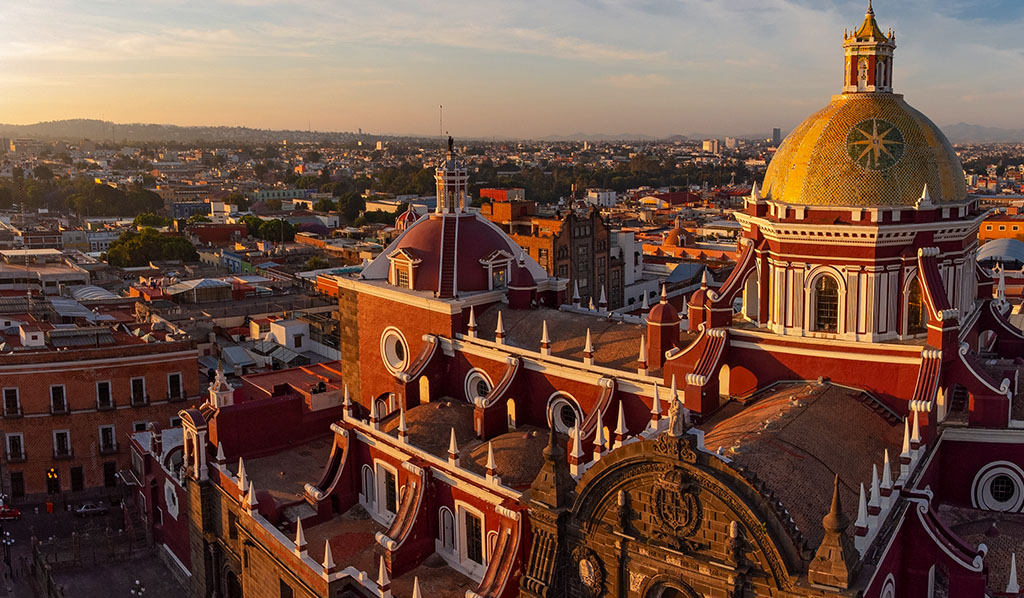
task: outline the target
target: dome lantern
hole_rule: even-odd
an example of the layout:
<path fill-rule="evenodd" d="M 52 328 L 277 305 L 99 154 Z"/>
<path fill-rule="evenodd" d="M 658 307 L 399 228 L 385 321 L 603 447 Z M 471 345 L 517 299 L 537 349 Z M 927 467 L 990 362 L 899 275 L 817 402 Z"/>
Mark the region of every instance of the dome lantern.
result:
<path fill-rule="evenodd" d="M 870 0 L 863 24 L 850 34 L 844 34 L 845 66 L 844 84 L 843 93 L 885 92 L 892 93 L 892 74 L 893 54 L 896 47 L 894 34 L 885 34 L 878 25 L 874 13 L 872 4 Z"/>

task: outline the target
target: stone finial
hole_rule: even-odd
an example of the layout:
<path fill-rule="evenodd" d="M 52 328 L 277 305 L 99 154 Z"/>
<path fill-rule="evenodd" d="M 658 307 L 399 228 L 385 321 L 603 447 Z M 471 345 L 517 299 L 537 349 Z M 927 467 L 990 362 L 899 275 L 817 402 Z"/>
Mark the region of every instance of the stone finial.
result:
<path fill-rule="evenodd" d="M 541 340 L 540 349 L 541 354 L 546 355 L 551 355 L 550 340 L 547 323 L 546 320 L 543 320 L 542 325 L 542 336 Z"/>
<path fill-rule="evenodd" d="M 857 520 L 856 518 L 855 526 L 859 528 L 867 528 L 868 526 L 867 504 L 864 484 L 862 482 L 859 489 L 858 508 Z"/>
<path fill-rule="evenodd" d="M 914 410 L 914 416 L 911 436 L 910 441 L 912 451 L 917 451 L 922 443 L 922 439 L 920 431 L 919 416 L 919 411 Z"/>
<path fill-rule="evenodd" d="M 572 431 L 572 449 L 569 458 L 570 473 L 577 478 L 582 472 L 582 467 L 584 463 L 585 454 L 582 448 L 582 442 L 580 426 L 578 420 Z"/>
<path fill-rule="evenodd" d="M 584 357 L 583 362 L 587 365 L 594 365 L 594 351 L 590 329 L 588 328 L 587 330 L 584 349 Z"/>
<path fill-rule="evenodd" d="M 418 581 L 418 577 L 414 577 L 414 583 L 412 591 L 412 595 L 411 598 L 422 598 L 422 596 Z"/>
<path fill-rule="evenodd" d="M 650 308 L 647 291 L 644 290 L 642 299 L 641 310 L 645 312 L 649 310 Z"/>
<path fill-rule="evenodd" d="M 808 578 L 811 583 L 826 586 L 843 589 L 849 588 L 853 569 L 858 559 L 855 548 L 846 532 L 849 525 L 849 520 L 844 513 L 840 502 L 838 475 L 835 475 L 832 501 L 829 511 L 822 521 L 825 532 L 824 537 L 808 567 Z"/>
<path fill-rule="evenodd" d="M 343 405 L 343 420 L 354 419 L 354 407 L 350 396 L 348 383 L 346 382 L 344 386 Z"/>
<path fill-rule="evenodd" d="M 255 495 L 256 492 L 252 481 L 249 482 L 248 490 L 245 497 L 245 509 L 250 513 L 256 510 L 258 505 Z"/>
<path fill-rule="evenodd" d="M 398 430 L 398 437 L 401 442 L 407 442 L 408 436 L 408 430 L 406 422 L 405 413 L 404 407 L 400 409 L 400 414 Z"/>
<path fill-rule="evenodd" d="M 595 438 L 593 448 L 593 460 L 596 461 L 600 459 L 603 453 L 605 441 L 604 435 L 603 414 L 599 408 L 596 424 Z"/>
<path fill-rule="evenodd" d="M 598 305 L 601 311 L 607 311 L 608 303 L 606 295 L 605 286 L 602 284 L 601 288 Z"/>
<path fill-rule="evenodd" d="M 592 296 L 589 300 L 589 304 L 588 307 L 589 311 L 596 311 L 596 308 Z"/>
<path fill-rule="evenodd" d="M 226 461 L 222 443 L 218 441 L 217 446 L 217 450 L 215 459 L 218 465 L 223 465 Z"/>
<path fill-rule="evenodd" d="M 454 427 L 451 427 L 450 440 L 448 451 L 448 457 L 449 465 L 456 467 L 460 467 L 460 460 L 459 449 L 458 449 Z"/>
<path fill-rule="evenodd" d="M 651 417 L 651 426 L 656 429 L 658 427 L 661 417 L 661 408 L 660 393 L 658 384 L 655 381 L 652 400 Z"/>
<path fill-rule="evenodd" d="M 248 481 L 244 464 L 242 457 L 239 457 L 237 477 L 238 479 L 238 487 L 239 491 L 243 493 L 247 491 L 248 487 Z"/>
<path fill-rule="evenodd" d="M 306 557 L 307 551 L 307 545 L 300 517 L 296 519 L 295 553 L 300 558 Z"/>
<path fill-rule="evenodd" d="M 486 477 L 488 481 L 493 481 L 497 479 L 497 473 L 496 464 L 494 456 L 492 442 L 488 441 L 487 450 L 487 457 L 485 466 L 486 470 Z"/>
<path fill-rule="evenodd" d="M 647 357 L 646 340 L 645 335 L 641 335 L 638 362 L 639 360 L 638 373 L 640 375 L 647 375 L 648 371 L 647 362 Z"/>
<path fill-rule="evenodd" d="M 705 267 L 703 271 L 701 283 L 701 288 L 706 289 L 711 286 L 711 283 L 713 279 L 710 273 L 710 268 Z"/>
<path fill-rule="evenodd" d="M 380 591 L 380 598 L 391 598 L 392 596 L 390 585 L 390 579 L 388 575 L 385 560 L 382 554 L 379 559 L 379 570 L 377 578 L 377 584 Z"/>
<path fill-rule="evenodd" d="M 620 448 L 628 433 L 628 430 L 625 423 L 624 409 L 622 401 L 620 401 L 615 432 L 615 438 L 613 448 Z"/>
<path fill-rule="evenodd" d="M 467 335 L 472 338 L 477 338 L 477 325 L 475 315 L 475 310 L 473 306 L 470 306 L 470 310 L 467 328 Z"/>
<path fill-rule="evenodd" d="M 876 464 L 872 464 L 872 474 L 868 504 L 869 517 L 876 517 L 879 513 L 881 506 L 880 486 L 879 479 L 878 468 Z"/>
<path fill-rule="evenodd" d="M 370 404 L 370 409 L 369 422 L 374 429 L 380 429 L 379 425 L 380 419 L 378 410 L 377 401 L 373 400 Z"/>
<path fill-rule="evenodd" d="M 572 302 L 573 306 L 578 307 L 580 306 L 581 300 L 578 287 L 578 281 L 574 280 L 573 285 L 573 291 Z"/>
<path fill-rule="evenodd" d="M 912 458 L 912 454 L 910 437 L 909 418 L 904 418 L 904 432 L 902 446 L 900 456 L 900 479 L 904 479 L 909 475 Z"/>
<path fill-rule="evenodd" d="M 666 284 L 662 283 L 661 290 L 660 303 L 667 303 L 668 299 L 667 294 L 667 288 Z"/>
<path fill-rule="evenodd" d="M 753 184 L 750 196 L 750 199 L 755 202 L 761 201 L 761 196 L 760 192 L 759 187 L 756 181 Z"/>
<path fill-rule="evenodd" d="M 1005 591 L 1006 594 L 1018 594 L 1020 591 L 1020 587 L 1018 581 L 1016 562 L 1015 557 L 1015 552 L 1011 553 L 1011 558 L 1009 570 L 1009 577 Z"/>
<path fill-rule="evenodd" d="M 325 540 L 325 544 L 323 564 L 324 570 L 325 575 L 328 575 L 334 571 L 336 565 L 333 559 L 329 540 Z"/>
<path fill-rule="evenodd" d="M 505 331 L 503 326 L 502 313 L 499 309 L 497 316 L 497 322 L 495 332 L 495 343 L 500 344 L 504 344 L 504 340 L 503 342 Z"/>

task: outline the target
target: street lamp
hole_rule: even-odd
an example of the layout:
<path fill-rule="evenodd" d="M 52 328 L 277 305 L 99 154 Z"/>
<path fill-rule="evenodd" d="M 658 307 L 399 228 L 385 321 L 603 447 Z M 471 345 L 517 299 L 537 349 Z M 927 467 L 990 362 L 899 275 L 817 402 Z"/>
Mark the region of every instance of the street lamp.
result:
<path fill-rule="evenodd" d="M 134 597 L 140 597 L 144 596 L 145 588 L 140 580 L 136 579 L 134 585 L 131 590 L 131 595 Z"/>

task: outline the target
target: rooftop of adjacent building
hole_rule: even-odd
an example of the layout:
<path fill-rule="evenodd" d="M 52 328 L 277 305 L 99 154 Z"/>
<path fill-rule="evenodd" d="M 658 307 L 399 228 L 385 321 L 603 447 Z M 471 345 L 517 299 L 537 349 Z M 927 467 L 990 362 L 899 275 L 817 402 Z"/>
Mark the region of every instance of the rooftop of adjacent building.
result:
<path fill-rule="evenodd" d="M 996 595 L 1006 589 L 1010 574 L 1011 556 L 1015 554 L 1024 555 L 1024 513 L 995 512 L 946 504 L 940 504 L 937 509 L 938 519 L 962 539 L 973 546 L 985 545 L 988 549 L 984 559 L 985 566 L 988 572 L 987 582 L 988 590 Z"/>

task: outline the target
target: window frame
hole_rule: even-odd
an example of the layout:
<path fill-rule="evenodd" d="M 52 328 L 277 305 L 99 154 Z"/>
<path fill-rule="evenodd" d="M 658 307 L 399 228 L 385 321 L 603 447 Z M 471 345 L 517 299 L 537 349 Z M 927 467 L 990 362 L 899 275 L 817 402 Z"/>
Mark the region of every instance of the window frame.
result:
<path fill-rule="evenodd" d="M 51 384 L 49 387 L 49 396 L 50 410 L 51 414 L 65 414 L 70 413 L 70 409 L 65 384 Z M 61 409 L 56 408 L 54 398 L 55 400 L 54 392 L 56 389 L 60 389 L 60 398 L 62 405 Z"/>

